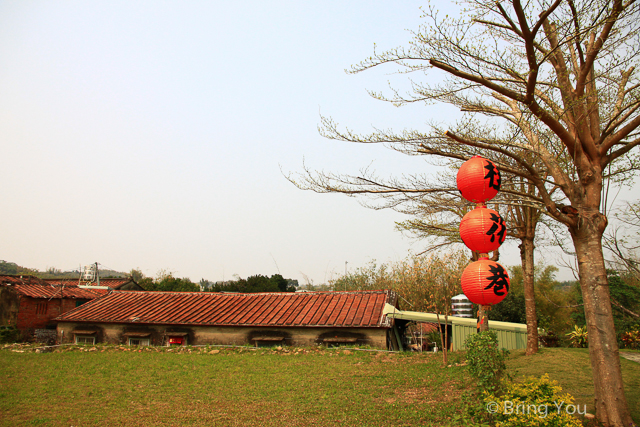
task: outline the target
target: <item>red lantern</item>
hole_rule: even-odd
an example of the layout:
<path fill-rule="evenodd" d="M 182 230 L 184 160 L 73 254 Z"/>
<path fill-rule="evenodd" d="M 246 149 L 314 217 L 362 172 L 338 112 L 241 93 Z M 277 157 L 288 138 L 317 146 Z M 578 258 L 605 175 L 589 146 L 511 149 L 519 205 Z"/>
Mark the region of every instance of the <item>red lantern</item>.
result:
<path fill-rule="evenodd" d="M 460 225 L 460 235 L 464 243 L 469 249 L 483 253 L 487 253 L 495 250 L 504 242 L 506 235 L 506 227 L 505 222 L 501 216 L 494 210 L 486 208 L 476 208 L 467 213 L 462 219 Z"/>
<path fill-rule="evenodd" d="M 467 200 L 476 203 L 483 203 L 494 198 L 500 189 L 501 179 L 499 172 L 494 163 L 479 156 L 474 156 L 463 164 L 460 168 L 457 174 L 457 186 L 463 197 Z"/>
<path fill-rule="evenodd" d="M 506 296 L 509 290 L 510 281 L 506 270 L 499 264 L 486 258 L 481 258 L 480 260 L 473 262 L 466 267 L 462 275 L 461 280 L 462 289 L 464 293 L 471 302 L 481 305 L 493 305 L 502 301 Z"/>

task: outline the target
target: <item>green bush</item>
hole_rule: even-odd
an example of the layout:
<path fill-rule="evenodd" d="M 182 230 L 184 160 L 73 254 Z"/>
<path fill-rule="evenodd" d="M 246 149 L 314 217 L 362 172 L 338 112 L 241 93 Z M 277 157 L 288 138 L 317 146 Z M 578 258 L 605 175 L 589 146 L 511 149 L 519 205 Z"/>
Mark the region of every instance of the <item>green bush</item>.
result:
<path fill-rule="evenodd" d="M 623 333 L 621 337 L 623 344 L 623 348 L 634 349 L 640 349 L 640 330 L 634 330 L 632 331 L 628 331 Z"/>
<path fill-rule="evenodd" d="M 433 331 L 429 333 L 428 332 L 427 338 L 429 342 L 433 344 L 440 349 L 442 349 L 441 339 L 440 332 L 438 331 Z"/>
<path fill-rule="evenodd" d="M 19 341 L 20 337 L 20 332 L 15 327 L 11 326 L 0 326 L 0 343 L 13 343 Z"/>
<path fill-rule="evenodd" d="M 485 393 L 483 398 L 486 409 L 497 427 L 547 426 L 551 427 L 582 426 L 581 422 L 573 414 L 582 414 L 586 413 L 586 407 L 575 406 L 574 399 L 570 394 L 562 393 L 562 388 L 545 374 L 542 378 L 528 378 L 521 382 L 511 382 L 507 384 L 503 394 L 498 396 L 492 393 Z"/>
<path fill-rule="evenodd" d="M 588 334 L 586 326 L 580 327 L 576 325 L 572 332 L 566 334 L 568 337 L 573 347 L 584 348 L 588 347 Z"/>
<path fill-rule="evenodd" d="M 501 380 L 505 374 L 506 366 L 505 362 L 509 352 L 504 349 L 499 349 L 497 335 L 495 331 L 485 331 L 471 335 L 466 339 L 465 344 L 467 350 L 466 357 L 470 374 L 475 378 L 481 391 L 496 392 L 501 388 Z"/>

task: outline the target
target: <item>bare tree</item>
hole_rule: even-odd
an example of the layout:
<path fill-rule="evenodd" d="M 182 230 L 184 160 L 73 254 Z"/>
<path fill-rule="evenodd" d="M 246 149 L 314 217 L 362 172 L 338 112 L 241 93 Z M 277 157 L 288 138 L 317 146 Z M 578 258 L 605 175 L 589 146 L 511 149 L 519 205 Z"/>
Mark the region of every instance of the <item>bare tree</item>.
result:
<path fill-rule="evenodd" d="M 440 18 L 434 9 L 425 10 L 425 19 L 431 21 L 414 33 L 410 46 L 375 54 L 351 68 L 354 73 L 391 63 L 410 73 L 432 73 L 441 81 L 435 84 L 412 81 L 413 91 L 408 94 L 394 93 L 389 97 L 373 92 L 373 97 L 399 104 L 418 102 L 452 104 L 467 113 L 462 121 L 442 129 L 436 124 L 426 131 L 377 131 L 366 136 L 340 129 L 331 119 L 323 119 L 323 132 L 328 138 L 363 143 L 380 143 L 409 154 L 423 154 L 444 159 L 462 160 L 479 153 L 497 163 L 501 170 L 521 178 L 536 188 L 537 196 L 512 188 L 507 191 L 545 209 L 548 215 L 567 227 L 575 248 L 589 336 L 589 350 L 594 380 L 596 415 L 604 425 L 628 425 L 632 422 L 624 393 L 601 239 L 608 223 L 606 214 L 608 182 L 622 179 L 636 173 L 639 164 L 635 149 L 640 143 L 640 82 L 636 68 L 639 57 L 639 7 L 635 0 L 559 0 L 530 3 L 476 0 L 466 2 L 463 18 Z"/>

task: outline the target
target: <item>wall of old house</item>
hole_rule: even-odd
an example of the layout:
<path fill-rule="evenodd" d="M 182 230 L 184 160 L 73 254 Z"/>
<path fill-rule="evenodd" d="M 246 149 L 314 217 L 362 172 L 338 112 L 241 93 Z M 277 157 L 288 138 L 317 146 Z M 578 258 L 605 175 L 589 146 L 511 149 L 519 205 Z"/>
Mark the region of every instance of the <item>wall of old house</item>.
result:
<path fill-rule="evenodd" d="M 50 322 L 54 318 L 76 307 L 76 300 L 72 299 L 58 299 L 34 298 L 22 296 L 20 299 L 20 305 L 18 314 L 17 325 L 18 329 L 36 329 L 45 328 Z"/>
<path fill-rule="evenodd" d="M 95 331 L 96 342 L 115 344 L 126 344 L 130 333 L 136 334 L 148 333 L 152 345 L 167 345 L 167 337 L 173 332 L 180 335 L 186 335 L 188 345 L 255 345 L 256 341 L 252 338 L 275 337 L 282 337 L 283 341 L 275 341 L 276 345 L 299 346 L 310 346 L 326 343 L 324 339 L 355 339 L 354 345 L 368 345 L 375 348 L 387 349 L 386 334 L 386 328 L 336 328 L 314 327 L 300 328 L 234 327 L 197 326 L 122 324 L 66 322 L 59 322 L 57 327 L 58 343 L 74 343 L 74 330 L 89 331 Z"/>
<path fill-rule="evenodd" d="M 0 325 L 5 326 L 17 326 L 17 319 L 20 302 L 19 298 L 15 290 L 10 287 L 0 286 Z"/>

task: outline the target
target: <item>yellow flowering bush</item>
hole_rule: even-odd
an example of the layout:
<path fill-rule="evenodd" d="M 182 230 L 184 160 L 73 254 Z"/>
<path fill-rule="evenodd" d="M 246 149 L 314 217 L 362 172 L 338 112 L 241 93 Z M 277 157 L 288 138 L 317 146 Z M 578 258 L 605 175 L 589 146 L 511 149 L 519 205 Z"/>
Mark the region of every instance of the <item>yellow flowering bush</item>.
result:
<path fill-rule="evenodd" d="M 507 384 L 504 394 L 498 396 L 490 393 L 484 393 L 484 401 L 485 407 L 497 427 L 504 427 L 547 426 L 551 427 L 582 426 L 582 422 L 575 415 L 586 413 L 586 407 L 575 404 L 574 398 L 569 393 L 562 393 L 562 388 L 545 374 L 542 378 L 528 378 L 521 382 L 511 382 Z"/>

